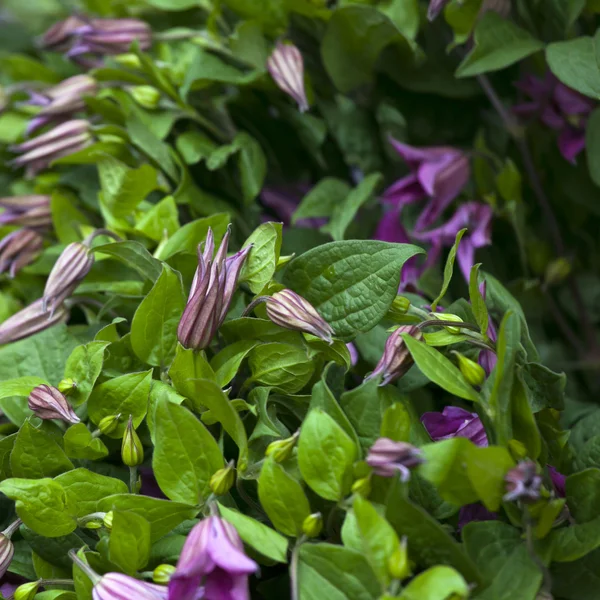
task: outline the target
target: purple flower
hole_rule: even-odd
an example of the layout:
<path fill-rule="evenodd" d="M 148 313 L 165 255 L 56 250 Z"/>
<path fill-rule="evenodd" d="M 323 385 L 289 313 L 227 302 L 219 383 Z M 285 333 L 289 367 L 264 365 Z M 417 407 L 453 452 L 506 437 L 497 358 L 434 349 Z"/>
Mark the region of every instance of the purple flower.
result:
<path fill-rule="evenodd" d="M 210 516 L 195 525 L 188 536 L 179 558 L 176 571 L 169 583 L 169 600 L 193 600 L 200 585 L 204 584 L 204 599 L 209 600 L 249 600 L 248 577 L 258 570 L 258 565 L 244 554 L 243 545 L 235 528 L 217 516 Z"/>
<path fill-rule="evenodd" d="M 80 420 L 71 407 L 62 393 L 55 387 L 43 384 L 34 388 L 31 392 L 28 399 L 28 406 L 40 419 L 59 419 L 72 424 L 80 423 Z"/>
<path fill-rule="evenodd" d="M 537 464 L 532 461 L 522 461 L 508 472 L 505 477 L 505 485 L 506 493 L 503 497 L 504 501 L 520 501 L 526 503 L 536 502 L 540 496 L 540 491 L 542 484 L 542 478 L 539 474 Z"/>
<path fill-rule="evenodd" d="M 0 225 L 15 225 L 21 227 L 39 228 L 44 227 L 50 227 L 52 224 L 50 205 L 50 196 L 46 195 L 29 195 L 27 196 L 16 196 L 0 198 L 0 207 L 5 208 L 4 212 L 0 216 Z"/>
<path fill-rule="evenodd" d="M 138 580 L 130 576 L 115 572 L 106 574 L 100 578 L 93 588 L 93 600 L 167 600 L 167 588 Z"/>
<path fill-rule="evenodd" d="M 567 161 L 574 162 L 576 157 L 585 147 L 585 130 L 589 116 L 595 107 L 596 103 L 560 82 L 552 73 L 548 72 L 543 79 L 529 74 L 520 80 L 516 85 L 529 99 L 513 107 L 513 111 L 520 116 L 539 119 L 543 124 L 559 133 L 558 144 L 560 152 Z"/>
<path fill-rule="evenodd" d="M 0 532 L 0 578 L 2 578 L 10 566 L 15 551 L 13 543 L 11 541 L 11 537 L 21 524 L 21 520 L 18 519 L 12 523 L 4 530 Z"/>
<path fill-rule="evenodd" d="M 405 482 L 410 478 L 410 470 L 415 467 L 423 463 L 423 459 L 419 450 L 410 444 L 405 442 L 397 442 L 387 438 L 378 438 L 369 451 L 366 461 L 369 466 L 371 466 L 375 474 L 384 477 L 393 477 L 398 471 L 401 475 L 401 480 Z"/>
<path fill-rule="evenodd" d="M 485 506 L 480 503 L 476 503 L 470 504 L 461 507 L 459 514 L 458 529 L 460 532 L 464 526 L 471 522 L 480 521 L 497 520 L 498 516 L 497 513 L 491 512 L 486 509 Z"/>
<path fill-rule="evenodd" d="M 439 412 L 427 412 L 422 415 L 421 420 L 424 426 L 433 440 L 436 441 L 457 437 L 463 437 L 468 439 L 478 446 L 483 447 L 488 446 L 488 440 L 482 423 L 479 417 L 476 413 L 471 413 L 459 407 L 451 406 L 446 406 L 441 413 Z"/>
<path fill-rule="evenodd" d="M 69 316 L 68 311 L 62 303 L 50 317 L 43 307 L 43 300 L 39 299 L 20 311 L 10 317 L 0 324 L 0 345 L 19 340 L 30 336 L 43 330 L 47 329 L 56 324 L 67 321 Z"/>
<path fill-rule="evenodd" d="M 491 221 L 493 214 L 492 208 L 488 205 L 475 202 L 467 202 L 459 207 L 453 216 L 442 226 L 425 232 L 413 233 L 414 237 L 423 241 L 428 241 L 435 246 L 453 246 L 456 235 L 463 228 L 469 229 L 463 236 L 457 252 L 457 259 L 461 270 L 466 280 L 469 281 L 471 268 L 475 261 L 475 250 L 491 244 Z"/>
<path fill-rule="evenodd" d="M 404 206 L 424 198 L 430 198 L 428 203 L 417 221 L 415 230 L 420 231 L 433 224 L 446 208 L 458 195 L 470 178 L 470 167 L 468 157 L 459 150 L 449 147 L 416 148 L 402 143 L 390 137 L 391 143 L 407 164 L 411 173 L 390 186 L 383 194 L 384 203 L 393 205 L 398 211 Z"/>
<path fill-rule="evenodd" d="M 547 465 L 553 487 L 557 495 L 561 498 L 566 498 L 566 476 L 560 473 L 557 469 L 550 465 Z"/>
<path fill-rule="evenodd" d="M 203 252 L 200 244 L 198 248 L 199 266 L 196 270 L 187 304 L 179 324 L 177 333 L 179 342 L 186 348 L 201 350 L 207 348 L 224 320 L 230 305 L 240 271 L 252 247 L 247 247 L 231 257 L 226 258 L 230 229 L 226 233 L 213 260 L 214 244 L 213 231 L 209 228 Z"/>
<path fill-rule="evenodd" d="M 304 85 L 304 65 L 302 55 L 296 46 L 292 44 L 284 44 L 278 41 L 275 48 L 267 61 L 268 70 L 278 87 L 296 101 L 301 112 L 305 112 L 309 108 Z"/>
<path fill-rule="evenodd" d="M 347 343 L 346 346 L 348 349 L 350 356 L 351 366 L 355 366 L 359 360 L 359 356 L 358 351 L 356 347 L 353 343 Z"/>
<path fill-rule="evenodd" d="M 73 35 L 79 30 L 86 25 L 86 21 L 78 16 L 71 16 L 66 19 L 55 24 L 48 30 L 43 35 L 41 39 L 41 46 L 46 49 L 53 50 L 59 52 L 67 50 Z"/>
<path fill-rule="evenodd" d="M 43 238 L 39 233 L 31 229 L 18 229 L 5 236 L 0 242 L 0 274 L 8 270 L 11 277 L 14 277 L 20 269 L 34 261 L 43 247 Z"/>

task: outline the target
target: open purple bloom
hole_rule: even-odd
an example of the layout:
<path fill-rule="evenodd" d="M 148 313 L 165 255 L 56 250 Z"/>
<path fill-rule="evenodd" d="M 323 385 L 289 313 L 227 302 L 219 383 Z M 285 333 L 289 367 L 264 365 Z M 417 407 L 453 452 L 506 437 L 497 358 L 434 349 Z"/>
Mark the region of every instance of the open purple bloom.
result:
<path fill-rule="evenodd" d="M 391 143 L 407 164 L 411 173 L 393 184 L 383 194 L 384 203 L 393 205 L 399 210 L 406 205 L 425 198 L 430 198 L 428 203 L 417 221 L 415 230 L 420 231 L 432 225 L 445 209 L 459 194 L 469 179 L 470 175 L 469 159 L 462 151 L 449 147 L 416 148 L 390 138 Z"/>
<path fill-rule="evenodd" d="M 520 501 L 524 503 L 529 503 L 537 501 L 540 497 L 540 492 L 542 484 L 542 478 L 538 471 L 537 463 L 528 460 L 521 462 L 507 473 L 505 477 L 505 485 L 506 493 L 502 499 L 507 502 L 512 501 Z"/>
<path fill-rule="evenodd" d="M 467 202 L 459 207 L 453 216 L 443 226 L 424 232 L 413 232 L 414 237 L 422 241 L 428 241 L 434 245 L 447 246 L 453 246 L 456 235 L 463 228 L 469 229 L 463 236 L 457 252 L 457 259 L 461 270 L 466 280 L 469 281 L 471 268 L 475 261 L 475 250 L 491 244 L 491 222 L 493 214 L 492 208 L 488 205 L 475 202 Z"/>
<path fill-rule="evenodd" d="M 468 439 L 478 446 L 483 447 L 488 446 L 488 441 L 485 430 L 479 416 L 475 413 L 471 413 L 459 407 L 451 406 L 446 406 L 442 412 L 428 412 L 423 414 L 421 418 L 424 426 L 433 440 L 436 441 L 457 437 L 463 437 Z"/>
<path fill-rule="evenodd" d="M 210 516 L 195 525 L 188 536 L 180 556 L 176 570 L 169 583 L 169 600 L 194 600 L 200 585 L 204 584 L 204 599 L 209 600 L 249 600 L 248 577 L 258 570 L 258 565 L 245 555 L 240 537 L 233 526 L 217 516 Z"/>
<path fill-rule="evenodd" d="M 369 451 L 366 461 L 368 465 L 372 467 L 374 473 L 383 477 L 392 477 L 399 472 L 401 476 L 401 481 L 407 481 L 410 477 L 410 470 L 423 463 L 423 459 L 419 450 L 410 444 L 405 442 L 397 442 L 387 438 L 378 438 Z"/>
<path fill-rule="evenodd" d="M 539 119 L 543 124 L 559 133 L 558 144 L 560 152 L 566 160 L 573 162 L 577 156 L 585 147 L 585 131 L 588 119 L 596 104 L 593 100 L 579 93 L 560 82 L 552 73 L 548 72 L 543 79 L 529 74 L 516 83 L 516 87 L 526 95 L 527 100 L 513 107 L 513 111 L 520 116 Z"/>
<path fill-rule="evenodd" d="M 498 520 L 498 515 L 496 513 L 488 511 L 483 504 L 479 503 L 464 505 L 459 511 L 458 530 L 461 531 L 464 526 L 471 522 L 479 521 Z"/>

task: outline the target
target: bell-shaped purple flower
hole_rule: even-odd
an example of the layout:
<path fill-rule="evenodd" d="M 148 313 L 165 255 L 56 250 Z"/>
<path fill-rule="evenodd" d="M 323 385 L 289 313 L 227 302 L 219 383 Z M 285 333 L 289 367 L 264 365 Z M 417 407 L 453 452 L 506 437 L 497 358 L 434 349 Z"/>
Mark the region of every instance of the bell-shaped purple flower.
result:
<path fill-rule="evenodd" d="M 523 461 L 509 471 L 505 477 L 505 485 L 506 493 L 503 497 L 504 501 L 520 501 L 526 503 L 536 502 L 540 497 L 540 492 L 542 484 L 542 477 L 538 472 L 538 468 L 536 463 L 532 461 Z"/>
<path fill-rule="evenodd" d="M 230 232 L 229 228 L 213 260 L 214 244 L 213 231 L 209 229 L 203 252 L 200 244 L 198 248 L 199 265 L 195 274 L 187 304 L 178 327 L 178 339 L 182 346 L 199 350 L 205 349 L 210 343 L 226 316 L 236 287 L 240 271 L 251 249 L 250 247 L 243 249 L 231 257 L 226 257 Z"/>
<path fill-rule="evenodd" d="M 436 441 L 448 439 L 456 437 L 463 437 L 468 439 L 478 446 L 483 447 L 488 446 L 488 441 L 486 433 L 480 418 L 476 413 L 471 413 L 459 407 L 451 406 L 446 406 L 441 413 L 439 412 L 427 412 L 422 415 L 421 420 L 424 426 L 433 440 Z"/>
<path fill-rule="evenodd" d="M 432 225 L 452 201 L 457 197 L 468 181 L 470 176 L 470 168 L 468 156 L 456 148 L 444 147 L 416 148 L 390 138 L 391 143 L 407 164 L 411 173 L 390 186 L 383 194 L 384 203 L 392 205 L 399 211 L 403 206 L 425 198 L 430 199 L 418 219 L 415 227 L 415 231 L 420 231 Z"/>
<path fill-rule="evenodd" d="M 26 175 L 29 179 L 39 172 L 47 168 L 54 160 L 74 153 L 88 146 L 92 140 L 90 125 L 87 121 L 79 119 L 65 122 L 38 136 L 20 144 L 12 146 L 10 150 L 21 155 L 8 163 L 16 167 L 26 166 Z"/>
<path fill-rule="evenodd" d="M 43 300 L 39 299 L 20 311 L 10 317 L 0 324 L 0 345 L 19 340 L 28 337 L 59 323 L 67 321 L 69 316 L 67 308 L 61 303 L 50 317 L 43 307 Z"/>
<path fill-rule="evenodd" d="M 30 394 L 28 400 L 28 406 L 40 419 L 58 419 L 73 424 L 79 423 L 80 420 L 71 407 L 62 393 L 56 388 L 50 385 L 42 384 L 33 389 Z"/>
<path fill-rule="evenodd" d="M 51 227 L 52 223 L 50 204 L 50 196 L 46 195 L 30 195 L 26 196 L 16 196 L 0 198 L 0 207 L 4 208 L 4 212 L 0 215 L 0 225 L 14 225 L 22 227 L 38 228 Z"/>
<path fill-rule="evenodd" d="M 492 208 L 488 205 L 475 202 L 467 202 L 459 207 L 453 216 L 443 226 L 424 232 L 414 232 L 413 234 L 416 239 L 429 242 L 436 246 L 452 246 L 455 241 L 456 234 L 465 227 L 468 231 L 462 237 L 457 253 L 457 258 L 462 274 L 468 282 L 471 269 L 475 261 L 475 250 L 491 244 L 491 222 L 493 214 Z"/>
<path fill-rule="evenodd" d="M 285 44 L 277 41 L 275 48 L 267 61 L 268 70 L 278 87 L 296 101 L 301 112 L 308 110 L 309 106 L 307 101 L 304 83 L 304 65 L 302 55 L 297 47 L 292 44 Z"/>
<path fill-rule="evenodd" d="M 249 600 L 248 577 L 258 571 L 258 565 L 245 555 L 242 542 L 235 528 L 217 516 L 210 516 L 198 523 L 190 532 L 180 555 L 176 570 L 169 583 L 169 600 L 193 600 L 201 584 L 204 588 L 204 599 L 209 600 Z"/>
<path fill-rule="evenodd" d="M 440 14 L 443 9 L 451 0 L 430 0 L 428 8 L 427 15 L 429 21 L 433 21 Z"/>
<path fill-rule="evenodd" d="M 285 289 L 266 299 L 266 311 L 270 320 L 283 328 L 301 331 L 308 333 L 320 338 L 329 343 L 332 343 L 334 332 L 331 327 L 308 301 L 291 290 Z"/>
<path fill-rule="evenodd" d="M 384 477 L 392 477 L 399 472 L 402 481 L 407 481 L 410 477 L 410 470 L 424 462 L 421 453 L 417 448 L 406 442 L 397 442 L 387 438 L 378 438 L 369 451 L 366 461 L 369 466 L 371 466 L 375 474 Z"/>
<path fill-rule="evenodd" d="M 37 232 L 32 229 L 23 228 L 12 232 L 3 238 L 0 242 L 0 273 L 7 271 L 13 278 L 20 269 L 34 261 L 39 254 L 43 247 L 43 237 Z"/>

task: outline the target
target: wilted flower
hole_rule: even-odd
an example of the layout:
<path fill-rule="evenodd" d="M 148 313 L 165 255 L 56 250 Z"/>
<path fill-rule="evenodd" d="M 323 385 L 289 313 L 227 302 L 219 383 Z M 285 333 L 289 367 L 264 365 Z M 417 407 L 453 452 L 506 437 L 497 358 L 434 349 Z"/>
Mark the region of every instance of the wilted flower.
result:
<path fill-rule="evenodd" d="M 69 315 L 68 310 L 61 304 L 53 314 L 49 316 L 44 309 L 42 299 L 39 299 L 20 311 L 10 317 L 0 324 L 0 344 L 4 344 L 22 339 L 49 328 L 56 324 L 67 321 Z"/>
<path fill-rule="evenodd" d="M 44 291 L 43 304 L 45 310 L 49 309 L 51 314 L 58 305 L 71 295 L 81 281 L 89 272 L 94 263 L 94 257 L 85 243 L 73 242 L 66 247 L 56 261 L 48 277 Z"/>
<path fill-rule="evenodd" d="M 378 438 L 369 451 L 366 461 L 368 465 L 372 467 L 375 474 L 384 477 L 392 477 L 399 471 L 402 481 L 407 481 L 410 477 L 410 470 L 424 462 L 420 452 L 417 448 L 406 442 L 397 442 L 387 438 Z"/>
<path fill-rule="evenodd" d="M 432 21 L 439 15 L 447 3 L 448 4 L 451 0 L 430 0 L 427 14 L 428 20 Z"/>
<path fill-rule="evenodd" d="M 467 202 L 459 207 L 453 216 L 443 226 L 424 232 L 413 232 L 414 237 L 422 241 L 429 241 L 435 246 L 452 246 L 459 231 L 464 228 L 468 230 L 462 237 L 457 253 L 457 259 L 465 280 L 469 281 L 471 268 L 475 261 L 475 250 L 491 244 L 491 221 L 493 214 L 492 208 L 488 205 L 475 202 Z"/>
<path fill-rule="evenodd" d="M 30 99 L 26 104 L 42 107 L 40 111 L 28 124 L 27 134 L 52 121 L 62 121 L 68 119 L 75 113 L 84 109 L 85 105 L 84 97 L 94 95 L 98 89 L 97 82 L 91 77 L 87 75 L 77 75 L 66 79 L 60 83 L 41 92 L 34 91 L 30 92 Z"/>
<path fill-rule="evenodd" d="M 179 558 L 176 571 L 169 582 L 169 600 L 190 600 L 194 598 L 200 585 L 204 585 L 204 597 L 208 600 L 249 600 L 248 577 L 258 570 L 258 565 L 244 554 L 243 545 L 234 526 L 216 516 L 209 516 L 193 527 L 187 538 Z"/>
<path fill-rule="evenodd" d="M 421 420 L 424 426 L 433 440 L 436 441 L 457 437 L 463 437 L 468 439 L 478 446 L 483 447 L 488 446 L 488 441 L 485 430 L 479 416 L 475 413 L 471 413 L 459 407 L 451 406 L 446 406 L 441 413 L 439 412 L 427 412 L 422 415 Z"/>
<path fill-rule="evenodd" d="M 433 224 L 446 208 L 459 194 L 469 179 L 470 175 L 469 159 L 462 151 L 449 147 L 416 148 L 390 138 L 390 142 L 410 168 L 411 174 L 397 181 L 385 191 L 382 198 L 385 203 L 394 206 L 398 212 L 406 205 L 425 198 L 430 199 L 417 221 L 415 230 L 420 231 Z"/>
<path fill-rule="evenodd" d="M 0 241 L 0 273 L 7 271 L 13 278 L 20 269 L 34 261 L 43 247 L 43 238 L 39 233 L 31 229 L 20 229 L 10 233 Z"/>
<path fill-rule="evenodd" d="M 309 108 L 304 85 L 304 65 L 302 55 L 295 45 L 277 42 L 275 48 L 267 61 L 267 67 L 273 79 L 279 88 L 290 96 L 297 102 L 299 110 L 304 113 Z"/>
<path fill-rule="evenodd" d="M 539 499 L 542 482 L 542 477 L 538 472 L 538 468 L 536 463 L 532 461 L 523 461 L 509 471 L 505 477 L 505 488 L 507 493 L 503 497 L 504 501 L 513 501 L 518 500 L 526 503 L 533 502 Z"/>
<path fill-rule="evenodd" d="M 4 531 L 0 532 L 0 578 L 3 577 L 10 565 L 14 554 L 14 546 L 11 540 L 12 534 L 17 530 L 21 523 L 22 522 L 18 519 L 7 527 Z"/>
<path fill-rule="evenodd" d="M 144 452 L 142 443 L 133 425 L 133 418 L 130 414 L 122 442 L 121 455 L 123 464 L 129 467 L 136 467 L 143 463 L 144 457 Z"/>
<path fill-rule="evenodd" d="M 92 138 L 89 124 L 86 120 L 78 119 L 69 121 L 59 124 L 47 132 L 20 144 L 10 147 L 10 150 L 21 155 L 8 163 L 16 167 L 26 166 L 26 176 L 29 178 L 48 167 L 54 160 L 74 153 L 90 145 Z"/>
<path fill-rule="evenodd" d="M 566 160 L 573 162 L 578 154 L 585 148 L 585 132 L 588 119 L 596 104 L 593 100 L 579 93 L 560 82 L 552 73 L 548 72 L 543 79 L 532 75 L 527 75 L 515 85 L 530 99 L 513 107 L 513 111 L 518 115 L 530 118 L 538 118 L 543 124 L 559 133 L 558 144 L 560 152 Z"/>
<path fill-rule="evenodd" d="M 61 392 L 56 388 L 49 385 L 43 384 L 34 388 L 31 392 L 28 399 L 28 406 L 40 419 L 59 419 L 73 424 L 81 422 L 79 418 L 75 413 Z"/>
<path fill-rule="evenodd" d="M 27 196 L 16 196 L 0 198 L 0 207 L 5 208 L 4 212 L 0 216 L 0 225 L 14 225 L 22 227 L 29 227 L 34 228 L 51 226 L 52 222 L 50 204 L 50 196 L 46 195 L 29 195 Z"/>
<path fill-rule="evenodd" d="M 401 334 L 407 334 L 417 339 L 422 339 L 422 332 L 418 327 L 411 325 L 399 326 L 387 339 L 382 357 L 371 374 L 365 379 L 370 379 L 377 376 L 382 375 L 383 377 L 381 384 L 382 386 L 392 382 L 401 377 L 410 369 L 414 361 Z"/>
<path fill-rule="evenodd" d="M 230 305 L 240 271 L 252 247 L 248 247 L 226 259 L 230 230 L 226 233 L 216 255 L 213 260 L 214 244 L 213 231 L 209 229 L 203 253 L 199 244 L 198 253 L 199 264 L 193 280 L 187 304 L 179 324 L 177 333 L 179 342 L 186 348 L 201 350 L 207 348 L 216 332 L 224 320 Z"/>
<path fill-rule="evenodd" d="M 312 305 L 305 299 L 291 290 L 285 289 L 266 298 L 266 311 L 270 320 L 283 328 L 306 332 L 320 338 L 329 343 L 332 343 L 334 332 L 330 325 L 323 319 Z"/>

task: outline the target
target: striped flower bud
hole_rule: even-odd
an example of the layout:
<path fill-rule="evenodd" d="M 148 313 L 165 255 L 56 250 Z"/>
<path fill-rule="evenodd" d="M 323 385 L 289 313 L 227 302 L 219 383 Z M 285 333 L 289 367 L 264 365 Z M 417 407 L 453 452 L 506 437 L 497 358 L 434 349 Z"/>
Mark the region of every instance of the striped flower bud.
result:
<path fill-rule="evenodd" d="M 154 583 L 164 585 L 168 584 L 170 580 L 176 569 L 175 566 L 167 564 L 161 564 L 156 567 L 153 572 L 152 577 Z"/>
<path fill-rule="evenodd" d="M 309 106 L 307 101 L 304 83 L 304 65 L 302 55 L 296 46 L 292 44 L 284 44 L 278 41 L 274 50 L 267 61 L 267 66 L 270 73 L 277 86 L 296 101 L 301 112 L 308 110 Z"/>
<path fill-rule="evenodd" d="M 323 528 L 323 518 L 321 512 L 311 514 L 304 519 L 302 526 L 302 531 L 307 537 L 312 538 L 319 536 Z"/>
<path fill-rule="evenodd" d="M 235 482 L 235 473 L 234 462 L 230 460 L 230 463 L 225 467 L 215 472 L 210 479 L 209 486 L 213 494 L 219 496 L 227 494 Z"/>
<path fill-rule="evenodd" d="M 57 306 L 70 296 L 82 280 L 89 272 L 94 263 L 94 257 L 85 243 L 74 242 L 66 246 L 54 265 L 48 277 L 43 296 L 43 302 L 44 310 L 50 309 L 51 315 Z"/>
<path fill-rule="evenodd" d="M 407 481 L 410 477 L 410 470 L 423 463 L 423 459 L 419 450 L 410 444 L 405 442 L 396 442 L 388 438 L 378 438 L 370 449 L 366 461 L 369 466 L 371 466 L 375 474 L 384 477 L 392 477 L 399 471 L 402 481 Z"/>
<path fill-rule="evenodd" d="M 130 414 L 123 439 L 121 453 L 123 464 L 129 467 L 136 467 L 143 463 L 144 457 L 144 452 L 142 443 L 133 425 L 133 418 Z"/>
<path fill-rule="evenodd" d="M 119 414 L 117 415 L 111 415 L 107 416 L 99 421 L 98 428 L 102 434 L 108 435 L 116 430 L 118 426 L 120 419 L 121 415 Z"/>
<path fill-rule="evenodd" d="M 199 244 L 198 249 L 199 265 L 195 274 L 187 304 L 179 324 L 177 333 L 178 339 L 182 346 L 196 350 L 201 350 L 207 348 L 226 316 L 236 287 L 240 271 L 251 249 L 250 246 L 240 251 L 231 257 L 226 258 L 230 230 L 228 230 L 213 260 L 214 244 L 213 231 L 209 229 L 203 251 Z"/>
<path fill-rule="evenodd" d="M 46 195 L 30 195 L 26 196 L 17 196 L 0 198 L 0 207 L 5 208 L 4 212 L 0 216 L 0 225 L 15 225 L 21 227 L 39 228 L 52 226 L 52 222 L 50 204 L 50 196 Z"/>
<path fill-rule="evenodd" d="M 33 389 L 28 398 L 28 406 L 40 419 L 59 419 L 74 424 L 81 422 L 79 418 L 68 403 L 66 399 L 57 388 L 44 384 L 42 384 Z"/>
<path fill-rule="evenodd" d="M 334 331 L 309 302 L 299 295 L 289 289 L 285 289 L 266 299 L 266 309 L 268 317 L 276 324 L 284 328 L 306 332 L 322 339 L 331 344 L 333 340 Z"/>
<path fill-rule="evenodd" d="M 40 299 L 13 315 L 7 320 L 0 324 L 0 344 L 4 344 L 22 339 L 49 328 L 59 323 L 67 321 L 69 316 L 69 311 L 62 304 L 57 308 L 53 314 L 49 316 L 43 308 L 42 299 Z"/>
<path fill-rule="evenodd" d="M 44 33 L 41 40 L 41 46 L 46 49 L 53 50 L 58 52 L 63 51 L 67 48 L 75 33 L 86 27 L 86 21 L 78 16 L 71 16 L 66 19 L 57 23 Z"/>
<path fill-rule="evenodd" d="M 14 546 L 11 540 L 13 534 L 19 527 L 22 522 L 18 519 L 10 524 L 4 531 L 0 532 L 0 579 L 4 576 L 10 565 L 14 555 Z"/>
<path fill-rule="evenodd" d="M 422 335 L 421 331 L 418 327 L 411 325 L 398 327 L 387 339 L 382 357 L 371 374 L 365 379 L 369 379 L 382 375 L 381 386 L 385 385 L 398 379 L 404 375 L 414 363 L 413 359 L 402 337 L 402 334 L 408 334 L 417 339 L 422 339 Z"/>
<path fill-rule="evenodd" d="M 284 461 L 292 455 L 294 448 L 299 437 L 299 432 L 296 432 L 295 434 L 288 438 L 281 440 L 277 440 L 269 444 L 266 450 L 265 455 L 272 458 L 279 463 Z"/>
<path fill-rule="evenodd" d="M 0 274 L 8 270 L 10 277 L 14 277 L 19 270 L 31 263 L 36 259 L 43 247 L 43 237 L 37 232 L 31 229 L 24 228 L 12 232 L 3 238 L 0 242 Z"/>
<path fill-rule="evenodd" d="M 506 493 L 502 499 L 507 502 L 512 501 L 520 501 L 524 503 L 531 503 L 536 501 L 540 498 L 540 494 L 542 483 L 542 477 L 538 472 L 538 467 L 536 463 L 532 461 L 523 461 L 509 471 L 505 477 L 505 485 Z"/>
<path fill-rule="evenodd" d="M 94 586 L 93 591 L 93 600 L 166 600 L 167 596 L 167 591 L 164 587 L 141 581 L 127 575 L 119 573 L 108 573 L 102 576 Z"/>

